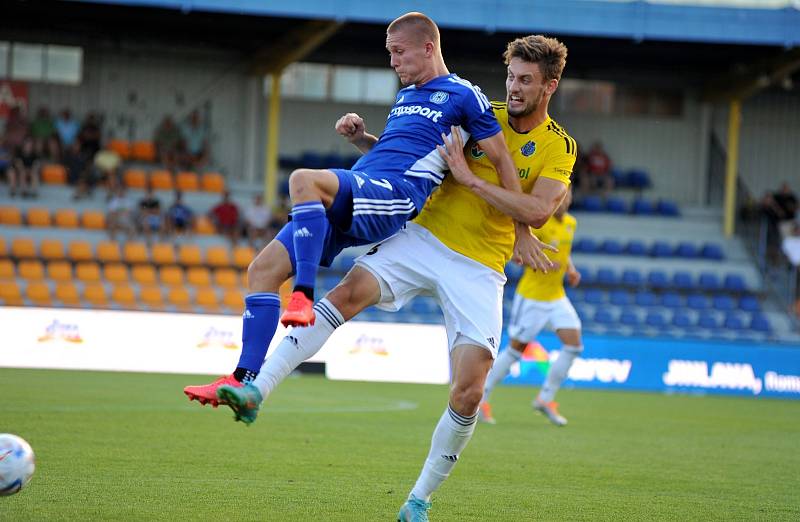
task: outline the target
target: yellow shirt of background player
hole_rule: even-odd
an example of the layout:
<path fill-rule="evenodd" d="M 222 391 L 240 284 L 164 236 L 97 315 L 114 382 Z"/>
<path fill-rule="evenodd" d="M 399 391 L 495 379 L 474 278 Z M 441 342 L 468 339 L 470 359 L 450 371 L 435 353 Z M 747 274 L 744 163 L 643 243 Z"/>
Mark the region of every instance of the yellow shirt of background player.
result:
<path fill-rule="evenodd" d="M 573 239 L 577 223 L 575 218 L 570 213 L 565 213 L 560 220 L 555 216 L 551 216 L 542 228 L 533 230 L 534 234 L 543 242 L 556 247 L 559 252 L 544 251 L 549 259 L 558 265 L 558 270 L 545 273 L 532 270 L 526 266 L 524 273 L 517 286 L 516 293 L 527 299 L 539 301 L 554 301 L 565 296 L 563 280 L 569 262 Z"/>
<path fill-rule="evenodd" d="M 511 257 L 515 235 L 512 220 L 464 186 L 454 181 L 451 176 L 447 176 L 440 187 L 434 193 L 414 222 L 428 229 L 449 248 L 502 273 L 505 265 Z M 576 143 L 556 122 L 549 118 L 540 125 L 526 133 L 518 133 L 509 126 L 506 103 L 492 102 L 492 107 L 504 134 L 505 140 L 518 171 L 523 192 L 530 192 L 536 179 L 540 177 L 555 179 L 569 185 L 577 151 Z M 494 184 L 499 184 L 495 168 L 485 155 L 474 142 L 470 141 L 465 152 L 468 165 L 477 176 Z"/>

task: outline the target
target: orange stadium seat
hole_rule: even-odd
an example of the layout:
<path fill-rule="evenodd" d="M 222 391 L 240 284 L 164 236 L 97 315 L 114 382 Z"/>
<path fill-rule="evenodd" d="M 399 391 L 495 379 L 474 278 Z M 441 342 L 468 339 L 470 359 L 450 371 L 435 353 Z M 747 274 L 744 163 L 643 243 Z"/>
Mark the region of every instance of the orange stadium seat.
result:
<path fill-rule="evenodd" d="M 28 225 L 32 227 L 51 227 L 51 218 L 50 209 L 43 207 L 34 207 L 28 209 L 26 213 L 26 220 Z"/>
<path fill-rule="evenodd" d="M 182 191 L 198 191 L 200 187 L 199 179 L 198 175 L 194 172 L 187 171 L 177 172 L 176 181 L 176 188 Z"/>
<path fill-rule="evenodd" d="M 151 141 L 134 141 L 131 146 L 131 153 L 132 159 L 148 162 L 154 162 L 156 158 L 156 149 L 154 143 Z"/>
<path fill-rule="evenodd" d="M 67 181 L 67 172 L 64 166 L 59 164 L 47 164 L 42 167 L 41 172 L 41 178 L 43 183 L 64 185 Z"/>
<path fill-rule="evenodd" d="M 66 305 L 78 306 L 80 303 L 80 298 L 78 289 L 74 283 L 70 282 L 58 282 L 55 287 L 54 295 L 55 299 Z"/>
<path fill-rule="evenodd" d="M 66 261 L 62 261 L 51 261 L 47 266 L 47 277 L 54 281 L 64 282 L 72 280 L 72 266 L 70 262 Z"/>
<path fill-rule="evenodd" d="M 131 273 L 133 281 L 145 285 L 154 285 L 157 281 L 157 277 L 155 269 L 152 265 L 141 264 L 133 266 Z"/>
<path fill-rule="evenodd" d="M 63 244 L 60 240 L 47 238 L 41 241 L 39 247 L 41 257 L 46 260 L 58 260 L 65 259 L 65 253 Z"/>
<path fill-rule="evenodd" d="M 107 148 L 120 156 L 124 160 L 128 159 L 131 155 L 131 144 L 127 140 L 117 139 L 113 139 L 108 142 Z"/>
<path fill-rule="evenodd" d="M 244 298 L 241 291 L 237 289 L 226 289 L 223 293 L 223 297 L 222 301 L 223 305 L 235 313 L 242 313 L 244 306 Z"/>
<path fill-rule="evenodd" d="M 7 280 L 15 278 L 15 268 L 14 264 L 11 260 L 7 259 L 0 259 L 0 281 L 3 281 L 1 284 L 5 284 L 4 281 Z"/>
<path fill-rule="evenodd" d="M 214 271 L 214 284 L 219 287 L 236 288 L 239 286 L 240 279 L 237 271 L 231 268 L 219 268 Z"/>
<path fill-rule="evenodd" d="M 23 304 L 22 294 L 18 284 L 15 280 L 11 280 L 7 281 L 3 281 L 0 285 L 0 301 L 7 306 L 18 306 Z"/>
<path fill-rule="evenodd" d="M 225 191 L 225 181 L 223 176 L 217 172 L 207 172 L 202 175 L 201 182 L 202 191 L 220 193 Z"/>
<path fill-rule="evenodd" d="M 125 186 L 129 188 L 144 189 L 147 184 L 147 175 L 145 171 L 141 169 L 132 168 L 126 170 L 123 175 L 123 182 Z"/>
<path fill-rule="evenodd" d="M 94 230 L 102 230 L 106 228 L 105 217 L 105 212 L 98 210 L 86 210 L 81 214 L 80 223 L 82 228 Z"/>
<path fill-rule="evenodd" d="M 96 262 L 88 261 L 90 262 L 82 262 L 75 265 L 75 276 L 79 281 L 88 282 L 100 282 L 101 278 L 100 267 Z"/>
<path fill-rule="evenodd" d="M 190 295 L 186 288 L 178 286 L 173 286 L 168 289 L 167 298 L 168 303 L 175 306 L 179 310 L 186 310 L 190 309 L 192 300 Z"/>
<path fill-rule="evenodd" d="M 42 281 L 35 281 L 27 284 L 25 292 L 25 297 L 32 303 L 37 306 L 48 306 L 52 304 L 51 292 L 48 284 Z"/>
<path fill-rule="evenodd" d="M 244 289 L 249 287 L 248 275 L 248 271 L 244 269 L 241 273 L 241 285 Z M 289 294 L 291 293 L 290 291 Z"/>
<path fill-rule="evenodd" d="M 256 254 L 255 250 L 249 246 L 238 246 L 233 249 L 232 257 L 233 259 L 233 265 L 241 269 L 247 269 L 254 258 Z"/>
<path fill-rule="evenodd" d="M 118 243 L 111 241 L 100 241 L 97 245 L 97 259 L 101 262 L 105 263 L 112 262 L 118 262 L 122 260 L 122 254 Z"/>
<path fill-rule="evenodd" d="M 8 247 L 6 239 L 4 236 L 0 236 L 0 257 L 6 257 L 8 254 Z"/>
<path fill-rule="evenodd" d="M 41 261 L 37 260 L 24 260 L 19 262 L 17 268 L 19 276 L 24 279 L 33 281 L 43 280 L 45 274 L 44 267 Z"/>
<path fill-rule="evenodd" d="M 159 279 L 162 284 L 170 286 L 178 286 L 183 285 L 185 277 L 183 268 L 176 266 L 162 266 L 159 270 Z"/>
<path fill-rule="evenodd" d="M 212 235 L 216 234 L 216 229 L 213 223 L 208 216 L 200 215 L 195 218 L 194 229 L 195 233 L 202 235 Z"/>
<path fill-rule="evenodd" d="M 137 299 L 133 288 L 128 284 L 120 284 L 112 286 L 111 296 L 111 300 L 125 308 L 132 309 L 137 308 Z"/>
<path fill-rule="evenodd" d="M 219 308 L 219 300 L 217 295 L 217 291 L 214 287 L 207 286 L 196 287 L 195 296 L 195 303 L 205 311 L 210 312 L 216 312 Z"/>
<path fill-rule="evenodd" d="M 11 243 L 11 256 L 20 259 L 28 259 L 37 257 L 37 249 L 33 239 L 19 237 L 13 239 Z"/>
<path fill-rule="evenodd" d="M 116 263 L 107 263 L 103 269 L 103 276 L 106 281 L 113 283 L 125 283 L 129 282 L 129 274 L 128 267 L 124 264 L 114 262 Z"/>
<path fill-rule="evenodd" d="M 155 243 L 151 248 L 151 254 L 152 262 L 158 265 L 171 265 L 176 263 L 176 256 L 174 246 L 170 243 Z"/>
<path fill-rule="evenodd" d="M 195 266 L 188 269 L 186 273 L 187 281 L 190 284 L 196 286 L 211 286 L 211 274 L 207 267 L 199 266 Z"/>
<path fill-rule="evenodd" d="M 144 242 L 136 241 L 131 242 L 126 242 L 123 247 L 123 257 L 124 261 L 130 264 L 141 263 L 149 263 L 149 255 L 147 246 Z"/>
<path fill-rule="evenodd" d="M 18 226 L 22 224 L 22 214 L 21 210 L 17 207 L 11 206 L 0 206 L 0 224 L 5 225 Z"/>
<path fill-rule="evenodd" d="M 88 283 L 83 287 L 82 297 L 85 301 L 96 307 L 104 307 L 108 305 L 108 295 L 105 286 L 100 283 Z"/>
<path fill-rule="evenodd" d="M 94 259 L 91 242 L 83 240 L 76 240 L 69 243 L 67 251 L 67 255 L 68 259 L 74 262 L 87 261 Z"/>
<path fill-rule="evenodd" d="M 228 246 L 211 246 L 207 248 L 205 253 L 206 257 L 206 264 L 213 267 L 226 267 L 231 266 L 231 260 Z"/>
<path fill-rule="evenodd" d="M 150 308 L 153 309 L 160 309 L 164 306 L 163 293 L 161 287 L 153 285 L 145 285 L 140 288 L 139 300 Z"/>
<path fill-rule="evenodd" d="M 172 190 L 174 186 L 172 175 L 170 171 L 161 169 L 151 171 L 150 176 L 150 184 L 154 190 Z"/>
<path fill-rule="evenodd" d="M 203 258 L 201 250 L 198 245 L 184 244 L 179 247 L 178 256 L 180 264 L 188 266 L 197 266 L 203 264 Z"/>
<path fill-rule="evenodd" d="M 79 228 L 79 217 L 77 211 L 71 208 L 57 209 L 54 215 L 54 225 L 61 228 Z"/>

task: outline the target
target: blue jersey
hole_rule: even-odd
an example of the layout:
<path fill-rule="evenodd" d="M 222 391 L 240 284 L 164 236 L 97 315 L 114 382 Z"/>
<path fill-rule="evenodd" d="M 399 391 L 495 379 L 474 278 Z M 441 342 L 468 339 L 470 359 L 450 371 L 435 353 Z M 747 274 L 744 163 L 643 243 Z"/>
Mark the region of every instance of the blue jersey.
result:
<path fill-rule="evenodd" d="M 477 141 L 490 137 L 502 131 L 494 115 L 488 100 L 478 87 L 454 74 L 450 74 L 436 78 L 419 87 L 413 85 L 402 89 L 397 94 L 396 101 L 389 114 L 385 129 L 376 144 L 351 168 L 355 171 L 363 171 L 373 178 L 403 176 L 416 179 L 410 180 L 424 193 L 423 202 L 433 189 L 441 183 L 447 170 L 447 165 L 435 148 L 442 143 L 442 133 L 450 135 L 452 126 L 459 126 L 465 143 L 470 136 Z"/>

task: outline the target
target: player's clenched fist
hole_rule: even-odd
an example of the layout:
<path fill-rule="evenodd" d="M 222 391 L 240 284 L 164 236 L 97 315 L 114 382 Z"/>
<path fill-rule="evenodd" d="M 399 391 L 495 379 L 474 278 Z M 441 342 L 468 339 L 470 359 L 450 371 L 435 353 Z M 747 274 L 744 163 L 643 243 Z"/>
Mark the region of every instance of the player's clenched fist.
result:
<path fill-rule="evenodd" d="M 348 113 L 338 119 L 335 125 L 336 132 L 347 138 L 349 142 L 354 142 L 364 137 L 365 131 L 365 124 L 363 119 L 358 114 L 352 113 Z"/>

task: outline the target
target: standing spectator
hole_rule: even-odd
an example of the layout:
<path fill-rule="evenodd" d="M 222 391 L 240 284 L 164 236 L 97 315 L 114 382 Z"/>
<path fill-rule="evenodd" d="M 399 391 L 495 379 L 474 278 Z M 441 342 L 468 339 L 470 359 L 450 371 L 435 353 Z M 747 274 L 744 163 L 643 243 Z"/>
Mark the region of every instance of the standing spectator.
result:
<path fill-rule="evenodd" d="M 80 128 L 79 123 L 73 118 L 69 109 L 65 108 L 62 111 L 60 116 L 55 119 L 55 128 L 62 145 L 65 150 L 70 147 L 76 142 Z"/>
<path fill-rule="evenodd" d="M 36 119 L 30 124 L 30 133 L 34 140 L 35 151 L 41 156 L 44 155 L 48 139 L 56 133 L 56 130 L 48 108 L 43 106 L 38 109 Z"/>
<path fill-rule="evenodd" d="M 9 185 L 11 197 L 15 197 L 18 187 L 22 197 L 36 197 L 39 183 L 39 176 L 40 162 L 35 150 L 35 143 L 32 137 L 28 136 L 23 140 L 22 144 L 17 150 L 13 158 L 12 167 L 9 171 Z"/>
<path fill-rule="evenodd" d="M 194 212 L 183 202 L 182 191 L 175 191 L 175 199 L 171 206 L 167 209 L 165 217 L 166 234 L 176 234 L 174 235 L 190 234 L 193 228 L 194 220 Z"/>
<path fill-rule="evenodd" d="M 187 168 L 198 170 L 202 169 L 207 164 L 209 155 L 207 133 L 207 127 L 200 119 L 200 113 L 195 109 L 190 115 L 188 123 L 183 126 L 182 131 L 186 151 L 185 156 L 185 163 Z"/>
<path fill-rule="evenodd" d="M 595 142 L 586 157 L 586 168 L 589 178 L 589 183 L 588 190 L 599 189 L 606 193 L 614 188 L 614 180 L 611 174 L 611 161 L 600 142 Z"/>
<path fill-rule="evenodd" d="M 101 132 L 100 121 L 97 115 L 93 113 L 89 113 L 86 117 L 79 132 L 78 138 L 81 144 L 82 150 L 88 159 L 93 160 L 96 153 L 100 150 L 102 133 Z"/>
<path fill-rule="evenodd" d="M 134 232 L 133 217 L 133 207 L 132 203 L 126 194 L 126 190 L 123 185 L 119 185 L 115 190 L 108 202 L 106 220 L 106 224 L 110 239 L 115 240 L 117 232 L 124 232 L 126 235 L 126 239 L 130 239 Z"/>
<path fill-rule="evenodd" d="M 154 142 L 156 149 L 157 161 L 165 166 L 169 170 L 174 170 L 182 147 L 182 137 L 180 131 L 174 122 L 171 116 L 166 115 L 156 130 L 154 138 Z"/>
<path fill-rule="evenodd" d="M 232 245 L 235 245 L 237 241 L 239 218 L 239 210 L 235 203 L 230 200 L 230 194 L 227 190 L 223 195 L 222 201 L 210 210 L 210 217 L 216 227 L 218 232 L 226 236 L 230 240 Z"/>
<path fill-rule="evenodd" d="M 152 186 L 148 186 L 145 195 L 139 202 L 139 227 L 145 237 L 146 242 L 150 244 L 152 234 L 163 234 L 163 220 L 161 210 L 161 205 L 160 201 L 154 193 Z"/>
<path fill-rule="evenodd" d="M 271 219 L 271 211 L 263 202 L 263 197 L 260 193 L 254 196 L 252 205 L 244 211 L 244 221 L 247 237 L 252 247 L 259 251 L 263 248 L 267 241 L 271 239 L 269 235 Z"/>

